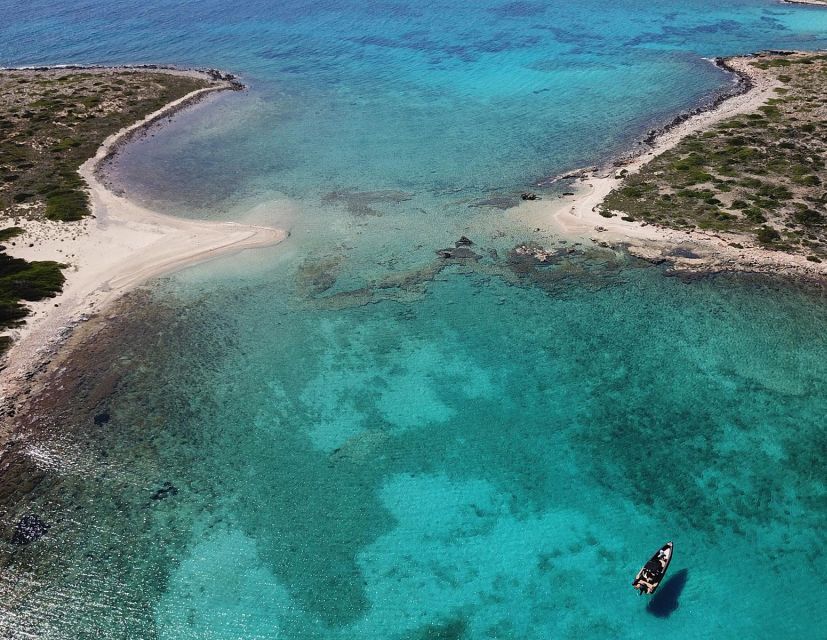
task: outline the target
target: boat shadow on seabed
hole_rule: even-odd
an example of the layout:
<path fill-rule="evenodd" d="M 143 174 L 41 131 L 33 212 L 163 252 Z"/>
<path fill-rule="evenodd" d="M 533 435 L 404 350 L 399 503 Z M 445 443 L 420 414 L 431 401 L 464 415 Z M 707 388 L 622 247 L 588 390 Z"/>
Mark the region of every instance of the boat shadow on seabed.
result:
<path fill-rule="evenodd" d="M 679 598 L 685 586 L 688 579 L 688 569 L 682 569 L 661 585 L 648 603 L 646 607 L 647 612 L 659 618 L 666 618 L 676 611 L 679 606 Z"/>

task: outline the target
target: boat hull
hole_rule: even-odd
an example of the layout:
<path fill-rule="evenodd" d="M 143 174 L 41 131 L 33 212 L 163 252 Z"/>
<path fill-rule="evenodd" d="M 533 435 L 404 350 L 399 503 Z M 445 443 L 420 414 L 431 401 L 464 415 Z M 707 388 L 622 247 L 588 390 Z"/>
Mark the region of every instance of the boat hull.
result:
<path fill-rule="evenodd" d="M 642 594 L 650 595 L 654 593 L 665 576 L 672 559 L 673 551 L 673 542 L 668 542 L 655 553 L 640 570 L 632 584 L 632 586 Z"/>

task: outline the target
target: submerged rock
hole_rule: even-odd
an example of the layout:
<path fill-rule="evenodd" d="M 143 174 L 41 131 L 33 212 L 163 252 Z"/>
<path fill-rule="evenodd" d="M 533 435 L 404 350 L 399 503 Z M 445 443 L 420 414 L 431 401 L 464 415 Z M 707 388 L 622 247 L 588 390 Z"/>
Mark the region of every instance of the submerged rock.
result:
<path fill-rule="evenodd" d="M 467 246 L 458 246 L 455 248 L 450 248 L 437 250 L 436 252 L 439 257 L 445 259 L 453 259 L 464 260 L 469 259 L 474 260 L 478 260 L 482 257 Z"/>
<path fill-rule="evenodd" d="M 521 194 L 521 199 L 525 201 L 531 201 L 538 200 L 539 198 L 536 193 L 530 192 L 526 192 Z"/>
<path fill-rule="evenodd" d="M 496 195 L 488 198 L 475 201 L 468 205 L 471 207 L 492 207 L 502 210 L 506 210 L 519 204 L 519 200 L 514 195 L 504 196 Z"/>
<path fill-rule="evenodd" d="M 45 522 L 37 516 L 32 514 L 29 514 L 22 517 L 16 526 L 11 541 L 13 545 L 21 546 L 29 544 L 40 539 L 48 532 L 50 525 Z"/>
<path fill-rule="evenodd" d="M 178 489 L 172 483 L 168 482 L 164 482 L 163 486 L 157 490 L 152 494 L 151 499 L 157 501 L 162 500 L 168 497 L 177 495 Z"/>
<path fill-rule="evenodd" d="M 398 204 L 409 200 L 413 197 L 413 193 L 393 190 L 365 191 L 336 190 L 323 196 L 322 203 L 327 205 L 338 204 L 343 204 L 348 212 L 357 216 L 380 216 L 384 214 L 380 211 L 375 209 L 373 205 L 382 204 Z"/>
<path fill-rule="evenodd" d="M 102 426 L 106 424 L 110 421 L 111 417 L 108 411 L 102 411 L 94 416 L 94 424 L 97 426 Z"/>
<path fill-rule="evenodd" d="M 463 235 L 459 240 L 455 242 L 455 247 L 468 246 L 470 246 L 474 244 L 470 239 Z"/>
<path fill-rule="evenodd" d="M 671 251 L 668 255 L 674 257 L 689 259 L 698 259 L 702 257 L 690 249 L 683 247 L 678 247 Z"/>
<path fill-rule="evenodd" d="M 542 263 L 553 263 L 564 253 L 560 250 L 549 250 L 537 245 L 525 244 L 514 247 L 509 253 L 509 261 L 513 263 L 526 259 Z"/>

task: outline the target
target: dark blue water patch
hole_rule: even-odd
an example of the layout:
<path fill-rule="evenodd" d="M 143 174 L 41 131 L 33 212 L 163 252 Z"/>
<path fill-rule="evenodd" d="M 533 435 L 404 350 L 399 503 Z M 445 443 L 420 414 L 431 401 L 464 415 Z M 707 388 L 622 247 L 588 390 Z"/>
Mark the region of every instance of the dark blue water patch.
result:
<path fill-rule="evenodd" d="M 626 45 L 632 47 L 655 44 L 664 44 L 677 41 L 683 43 L 690 43 L 693 35 L 706 34 L 728 34 L 735 33 L 741 28 L 741 24 L 733 20 L 723 20 L 718 22 L 698 25 L 690 28 L 666 25 L 658 32 L 650 32 L 642 33 L 627 41 Z M 772 28 L 777 29 L 778 25 L 774 24 Z"/>
<path fill-rule="evenodd" d="M 552 25 L 542 24 L 535 24 L 532 28 L 552 34 L 557 41 L 561 43 L 580 44 L 586 39 L 595 44 L 604 38 L 600 33 L 583 29 L 564 28 Z"/>
<path fill-rule="evenodd" d="M 504 18 L 522 18 L 539 16 L 544 14 L 549 10 L 549 6 L 545 3 L 539 2 L 531 2 L 520 0 L 509 2 L 493 8 L 489 9 L 490 12 L 499 17 Z"/>
<path fill-rule="evenodd" d="M 646 610 L 655 617 L 662 618 L 667 618 L 673 614 L 680 606 L 679 600 L 688 580 L 689 573 L 688 569 L 682 569 L 677 573 L 668 578 L 658 589 L 654 595 L 647 604 Z"/>
<path fill-rule="evenodd" d="M 765 28 L 774 30 L 779 31 L 784 31 L 788 30 L 788 26 L 787 28 L 779 18 L 768 16 L 762 16 L 760 19 Z"/>
<path fill-rule="evenodd" d="M 467 44 L 448 44 L 436 40 L 425 32 L 418 31 L 404 33 L 398 40 L 382 36 L 361 36 L 350 40 L 361 46 L 369 46 L 392 49 L 401 49 L 426 53 L 432 63 L 439 63 L 448 58 L 452 58 L 464 62 L 474 62 L 480 59 L 481 54 L 497 53 L 530 48 L 540 43 L 540 37 L 535 35 L 515 36 L 505 32 L 499 32 L 479 38 L 470 39 Z"/>

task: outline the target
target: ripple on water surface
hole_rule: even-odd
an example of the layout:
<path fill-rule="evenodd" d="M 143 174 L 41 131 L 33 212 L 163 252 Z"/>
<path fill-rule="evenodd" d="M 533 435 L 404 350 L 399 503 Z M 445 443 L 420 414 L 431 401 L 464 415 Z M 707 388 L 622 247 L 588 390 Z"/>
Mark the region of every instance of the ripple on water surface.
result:
<path fill-rule="evenodd" d="M 569 637 L 642 636 L 667 629 L 682 638 L 729 632 L 753 638 L 794 628 L 800 637 L 815 637 L 824 561 L 817 542 L 824 524 L 823 479 L 816 469 L 824 446 L 825 308 L 817 295 L 740 276 L 687 283 L 631 262 L 618 269 L 609 253 L 527 271 L 500 258 L 447 268 L 413 301 L 356 302 L 329 312 L 318 309 L 313 289 L 299 288 L 295 263 L 239 289 L 238 282 L 204 293 L 169 287 L 154 294 L 157 302 L 111 330 L 127 342 L 88 354 L 99 366 L 78 362 L 77 386 L 64 391 L 75 403 L 35 440 L 57 459 L 21 510 L 35 510 L 52 525 L 42 541 L 6 554 L 7 591 L 21 630 L 96 628 L 102 637 L 220 637 Z M 677 543 L 672 582 L 649 607 L 628 584 L 642 561 L 667 538 Z M 570 271 L 565 287 L 548 287 L 548 270 Z M 267 299 L 272 306 L 267 321 L 251 322 Z M 104 409 L 109 420 L 94 424 Z"/>
<path fill-rule="evenodd" d="M 10 0 L 1 26 L 3 64 L 152 61 L 223 67 L 242 74 L 252 89 L 208 101 L 126 151 L 117 169 L 128 193 L 168 210 L 199 217 L 249 216 L 292 222 L 294 234 L 283 246 L 189 271 L 132 298 L 115 319 L 84 343 L 56 383 L 20 418 L 25 431 L 1 453 L 0 522 L 7 541 L 23 517 L 35 516 L 49 527 L 36 542 L 0 545 L 0 635 L 13 638 L 355 638 L 432 639 L 821 637 L 824 575 L 827 313 L 820 294 L 740 276 L 683 282 L 617 254 L 555 246 L 551 264 L 539 265 L 508 252 L 517 242 L 550 240 L 521 227 L 508 208 L 533 181 L 622 150 L 649 127 L 719 90 L 729 79 L 697 56 L 827 45 L 827 14 L 759 0 L 663 2 L 583 2 L 367 3 L 298 0 L 182 3 L 169 0 L 37 3 Z M 637 599 L 629 583 L 642 562 L 669 538 L 677 545 L 671 574 L 654 600 Z M 478 258 L 443 262 L 433 254 L 463 234 L 473 237 Z"/>

